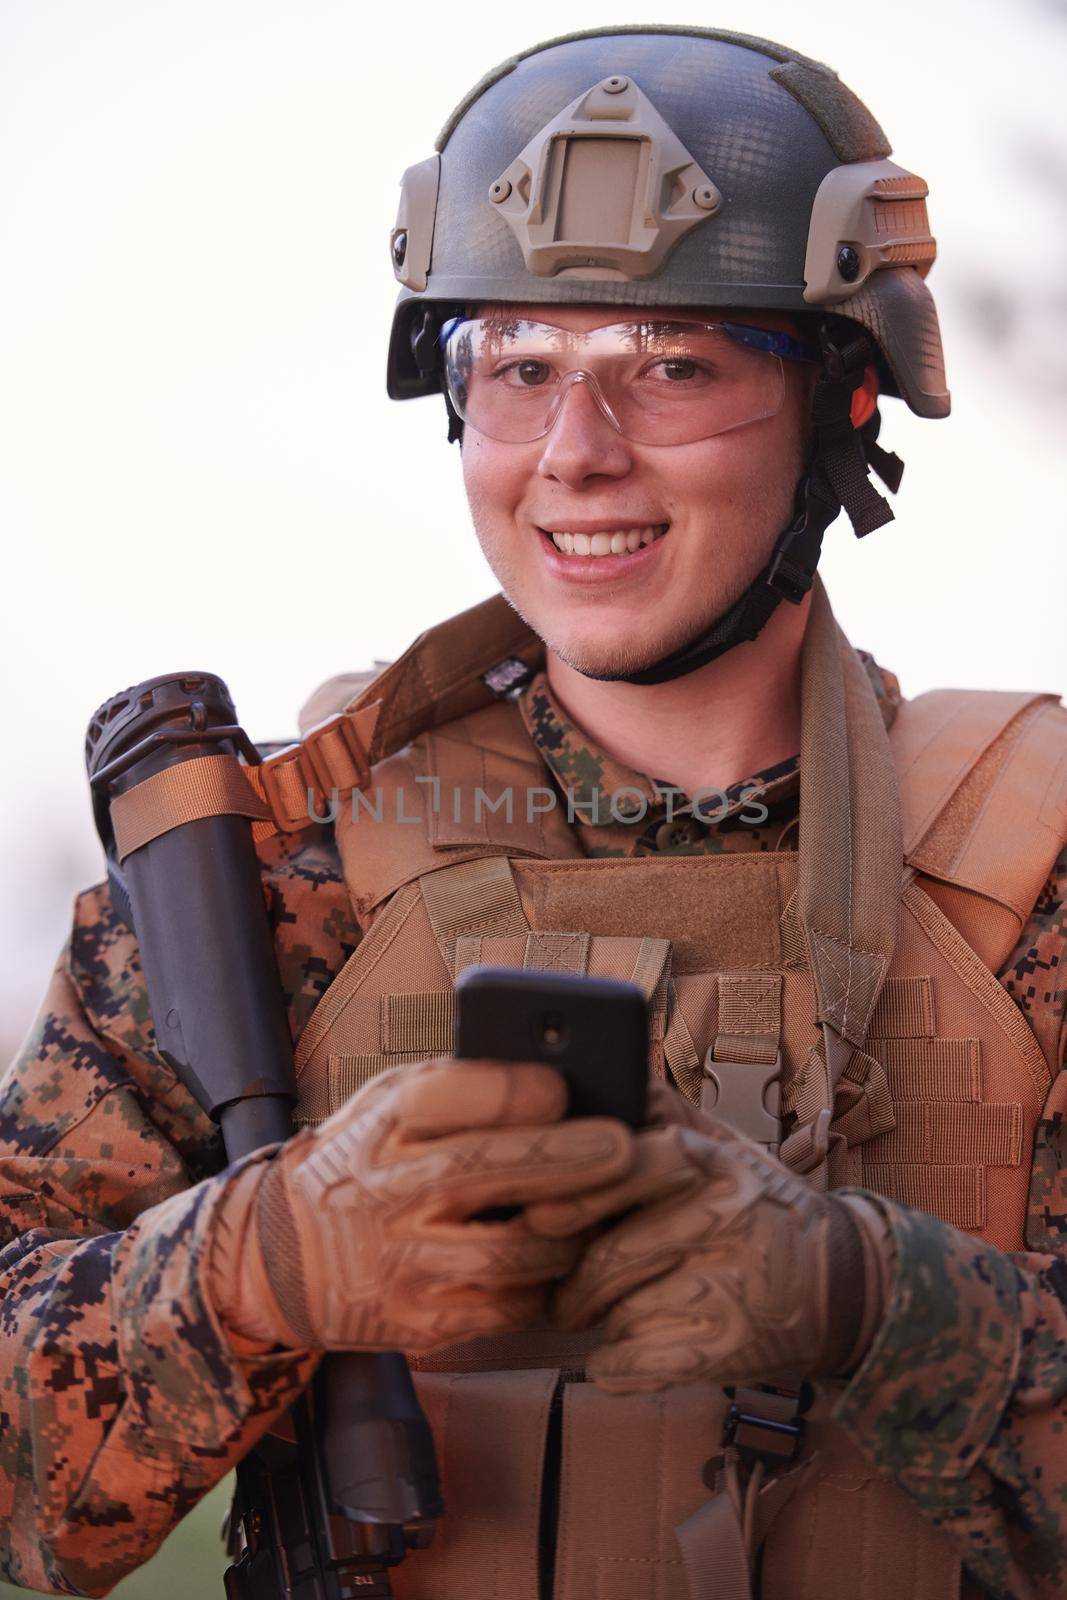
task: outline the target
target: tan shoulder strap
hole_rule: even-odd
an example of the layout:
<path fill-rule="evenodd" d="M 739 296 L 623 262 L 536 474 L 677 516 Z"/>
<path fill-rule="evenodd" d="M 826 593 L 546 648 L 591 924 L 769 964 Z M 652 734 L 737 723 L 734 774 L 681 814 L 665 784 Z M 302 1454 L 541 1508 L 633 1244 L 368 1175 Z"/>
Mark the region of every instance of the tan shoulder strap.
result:
<path fill-rule="evenodd" d="M 376 682 L 391 663 L 383 660 L 376 660 L 372 668 L 334 675 L 318 686 L 306 700 L 298 713 L 297 722 L 301 738 L 322 722 L 369 698 L 366 694 L 372 683 Z"/>
<path fill-rule="evenodd" d="M 844 1136 L 829 1131 L 836 1085 L 865 1038 L 895 952 L 904 866 L 898 793 L 884 721 L 871 683 L 856 653 L 836 625 L 822 581 L 815 579 L 801 658 L 800 817 L 796 916 L 808 950 L 816 994 L 816 1016 L 822 1027 L 822 1052 L 812 1050 L 806 1070 L 805 1120 L 793 1129 L 780 1147 L 780 1160 L 821 1187 L 827 1185 L 832 1141 Z M 676 1530 L 693 1596 L 711 1595 L 706 1574 L 723 1572 L 722 1594 L 744 1600 L 752 1593 L 757 1550 L 771 1522 L 810 1465 L 810 1460 L 764 1479 L 765 1447 L 745 1484 L 738 1474 L 736 1449 L 730 1441 L 712 1498 Z M 781 1385 L 775 1391 L 738 1389 L 734 1405 L 748 1440 L 782 1439 L 782 1429 L 795 1426 L 800 1387 Z M 776 995 L 769 984 L 737 997 L 727 1049 L 766 1059 L 774 1045 Z M 757 1066 L 763 1111 L 767 1068 Z"/>
<path fill-rule="evenodd" d="M 900 783 L 907 863 L 926 875 L 1000 903 L 1022 921 L 1028 915 L 1067 836 L 1067 711 L 1053 694 L 942 689 L 903 704 L 890 736 Z"/>
<path fill-rule="evenodd" d="M 349 715 L 372 703 L 379 707 L 373 738 L 366 752 L 371 763 L 397 750 L 427 728 L 442 726 L 492 703 L 495 697 L 484 681 L 484 674 L 510 655 L 532 667 L 542 664 L 545 647 L 499 594 L 423 633 L 397 661 L 383 671 L 362 695 L 345 709 Z"/>
<path fill-rule="evenodd" d="M 911 856 L 979 759 L 1018 716 L 1039 702 L 1057 703 L 1054 695 L 1016 691 L 986 691 L 970 689 L 938 689 L 900 703 L 890 731 L 890 742 L 900 789 L 904 854 Z"/>
<path fill-rule="evenodd" d="M 815 1119 L 794 1129 L 780 1148 L 783 1162 L 823 1185 L 828 1181 L 829 1128 L 836 1087 L 855 1049 L 861 1049 L 896 948 L 903 863 L 898 793 L 884 721 L 868 675 L 835 621 L 823 583 L 816 577 L 801 658 L 800 826 L 796 915 L 808 951 L 823 1038 L 821 1054 L 813 1051 L 808 1070 L 819 1086 L 808 1107 Z"/>
<path fill-rule="evenodd" d="M 334 794 L 343 797 L 369 780 L 371 766 L 399 750 L 424 731 L 445 725 L 495 702 L 484 675 L 509 656 L 533 668 L 543 662 L 544 646 L 499 594 L 423 633 L 395 662 L 372 675 L 348 705 L 304 732 L 300 742 L 272 755 L 258 768 L 246 768 L 246 775 L 269 807 L 279 831 L 292 831 L 306 825 L 313 805 L 320 815 Z"/>
<path fill-rule="evenodd" d="M 895 951 L 903 864 L 898 798 L 884 722 L 867 673 L 834 619 L 824 587 L 816 579 L 802 653 L 799 861 L 796 911 L 809 952 L 818 999 L 818 1019 L 858 1049 L 862 1047 L 872 1011 Z"/>
<path fill-rule="evenodd" d="M 374 673 L 352 675 L 351 684 L 360 690 L 341 710 L 302 730 L 301 740 L 272 754 L 256 765 L 247 765 L 229 753 L 210 757 L 207 766 L 182 763 L 155 776 L 152 790 L 131 800 L 124 795 L 113 818 L 121 857 L 183 822 L 214 815 L 235 814 L 250 817 L 257 840 L 279 832 L 299 832 L 315 819 L 332 820 L 339 804 L 369 781 L 372 765 L 397 751 L 423 731 L 441 726 L 495 702 L 484 675 L 510 657 L 530 668 L 543 662 L 543 645 L 499 594 L 421 635 L 397 661 Z M 315 710 L 335 705 L 340 680 L 333 680 L 312 698 Z"/>

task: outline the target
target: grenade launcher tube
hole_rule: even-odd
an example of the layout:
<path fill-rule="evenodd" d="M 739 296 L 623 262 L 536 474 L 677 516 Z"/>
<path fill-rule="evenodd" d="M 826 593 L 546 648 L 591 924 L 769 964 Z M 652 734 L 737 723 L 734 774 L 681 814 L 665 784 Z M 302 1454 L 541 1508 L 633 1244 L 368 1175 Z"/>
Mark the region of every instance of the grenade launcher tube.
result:
<path fill-rule="evenodd" d="M 259 863 L 247 818 L 226 814 L 182 822 L 117 860 L 109 801 L 166 768 L 197 756 L 234 752 L 234 740 L 211 734 L 211 711 L 246 751 L 224 684 L 206 674 L 152 680 L 102 706 L 90 726 L 87 754 L 98 823 L 108 854 L 113 897 L 136 931 L 160 1051 L 204 1109 L 219 1123 L 229 1162 L 292 1136 L 296 1088 L 291 1039 Z M 240 1565 L 227 1576 L 227 1593 L 256 1600 L 342 1600 L 351 1593 L 388 1596 L 388 1571 L 408 1546 L 425 1543 L 441 1507 L 431 1435 L 401 1353 L 325 1356 L 315 1386 L 316 1426 L 309 1426 L 306 1400 L 294 1412 L 299 1453 L 306 1535 L 282 1549 L 255 1551 L 246 1583 Z M 263 1468 L 250 1460 L 238 1483 L 263 1483 Z"/>

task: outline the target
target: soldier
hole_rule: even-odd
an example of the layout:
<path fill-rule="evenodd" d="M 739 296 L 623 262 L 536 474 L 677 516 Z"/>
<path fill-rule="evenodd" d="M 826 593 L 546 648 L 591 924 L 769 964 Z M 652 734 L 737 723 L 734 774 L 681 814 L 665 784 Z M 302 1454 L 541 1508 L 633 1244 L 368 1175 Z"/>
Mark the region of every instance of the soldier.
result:
<path fill-rule="evenodd" d="M 861 535 L 889 517 L 867 467 L 895 486 L 900 464 L 877 445 L 879 394 L 933 419 L 949 412 L 935 311 L 924 281 L 934 256 L 921 179 L 897 166 L 869 111 L 823 66 L 763 40 L 693 28 L 622 28 L 541 45 L 485 77 L 446 124 L 435 155 L 407 173 L 391 253 L 401 284 L 388 368 L 395 398 L 444 391 L 479 538 L 506 594 L 430 632 L 356 696 L 343 680 L 316 699 L 317 728 L 273 762 L 274 833 L 260 847 L 299 1068 L 301 1134 L 224 1171 L 216 1133 L 156 1052 L 135 943 L 101 888 L 84 895 L 37 1026 L 2 1087 L 4 1575 L 24 1586 L 98 1595 L 136 1565 L 295 1399 L 326 1349 L 405 1349 L 435 1430 L 449 1509 L 436 1542 L 399 1568 L 395 1591 L 407 1599 L 731 1597 L 1059 1596 L 1067 1583 L 1065 1018 L 1067 718 L 1055 695 L 944 690 L 903 701 L 895 677 L 844 640 L 815 571 L 822 532 L 842 506 Z M 652 1119 L 637 1135 L 606 1119 L 565 1121 L 562 1083 L 547 1067 L 448 1062 L 452 980 L 474 961 L 633 978 L 651 1000 Z M 308 783 L 334 817 L 312 825 L 301 802 Z M 509 1221 L 478 1218 L 499 1203 L 522 1207 Z"/>

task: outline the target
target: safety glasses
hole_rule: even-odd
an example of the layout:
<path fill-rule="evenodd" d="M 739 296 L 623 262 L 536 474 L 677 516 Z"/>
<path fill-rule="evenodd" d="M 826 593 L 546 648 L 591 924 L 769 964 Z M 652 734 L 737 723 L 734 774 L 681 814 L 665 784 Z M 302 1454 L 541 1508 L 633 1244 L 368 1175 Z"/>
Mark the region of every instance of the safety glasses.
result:
<path fill-rule="evenodd" d="M 666 320 L 621 321 L 582 332 L 497 313 L 483 319 L 451 319 L 440 331 L 446 388 L 457 414 L 480 432 L 500 442 L 520 443 L 538 440 L 550 431 L 569 390 L 583 384 L 611 425 L 632 442 L 673 446 L 698 441 L 777 414 L 786 394 L 783 361 L 819 362 L 817 349 L 784 333 L 738 323 Z"/>

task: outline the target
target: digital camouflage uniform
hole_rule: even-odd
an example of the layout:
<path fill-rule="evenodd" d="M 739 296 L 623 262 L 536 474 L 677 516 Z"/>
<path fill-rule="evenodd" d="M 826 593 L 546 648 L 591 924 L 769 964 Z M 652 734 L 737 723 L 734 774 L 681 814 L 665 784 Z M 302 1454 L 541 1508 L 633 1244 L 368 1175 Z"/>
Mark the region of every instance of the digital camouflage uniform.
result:
<path fill-rule="evenodd" d="M 71 1594 L 100 1594 L 150 1556 L 164 1536 L 288 1406 L 313 1371 L 309 1355 L 240 1357 L 227 1346 L 202 1293 L 201 1277 L 211 1216 L 228 1184 L 218 1134 L 157 1054 L 135 942 L 100 886 L 78 897 L 72 933 L 31 1036 L 3 1082 L 0 1104 L 3 1317 L 0 1482 L 4 1516 L 0 1571 L 17 1584 Z M 1067 1583 L 1067 1078 L 1061 1071 L 1039 1127 L 1025 1255 L 1011 1257 L 922 1213 L 881 1201 L 893 1227 L 901 1270 L 883 1329 L 836 1413 L 878 1467 L 899 1482 L 933 1521 L 957 1538 L 970 1573 L 996 1596 L 1060 1596 Z M 568 722 L 540 674 L 523 692 L 518 711 L 549 769 L 579 807 L 578 835 L 587 855 L 785 849 L 796 815 L 798 777 L 795 758 L 730 788 L 713 823 L 696 821 L 683 797 L 606 757 Z M 311 827 L 261 846 L 270 913 L 294 1041 L 360 938 L 330 829 Z M 1037 1035 L 1063 1062 L 1067 1008 L 1067 851 L 1063 852 L 999 978 Z M 900 698 L 895 678 L 864 658 L 888 725 Z M 624 792 L 639 816 L 600 815 L 598 798 Z"/>

